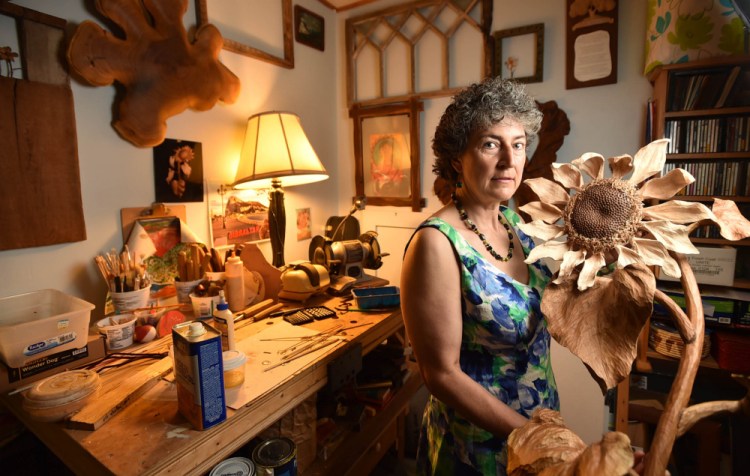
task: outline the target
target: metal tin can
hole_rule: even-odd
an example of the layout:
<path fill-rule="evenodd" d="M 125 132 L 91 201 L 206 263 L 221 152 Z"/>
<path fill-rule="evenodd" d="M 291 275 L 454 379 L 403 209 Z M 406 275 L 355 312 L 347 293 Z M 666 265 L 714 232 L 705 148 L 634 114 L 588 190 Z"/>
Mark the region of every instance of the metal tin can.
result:
<path fill-rule="evenodd" d="M 175 365 L 174 369 L 179 411 L 197 430 L 204 430 L 226 420 L 226 406 L 223 379 L 223 359 L 221 333 L 214 328 L 200 321 L 190 321 L 175 325 L 172 330 Z"/>
<path fill-rule="evenodd" d="M 254 463 L 250 459 L 242 457 L 232 457 L 217 464 L 210 472 L 209 476 L 256 476 Z"/>
<path fill-rule="evenodd" d="M 289 438 L 281 437 L 266 440 L 262 442 L 253 450 L 252 459 L 255 464 L 257 476 L 296 476 L 297 472 L 297 449 L 295 443 Z"/>

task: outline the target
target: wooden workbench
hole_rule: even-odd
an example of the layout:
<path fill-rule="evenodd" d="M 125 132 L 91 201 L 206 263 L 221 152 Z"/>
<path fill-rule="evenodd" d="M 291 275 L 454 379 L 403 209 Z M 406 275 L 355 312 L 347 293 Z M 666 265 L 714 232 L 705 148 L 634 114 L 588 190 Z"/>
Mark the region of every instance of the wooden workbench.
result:
<path fill-rule="evenodd" d="M 400 310 L 373 313 L 349 312 L 337 317 L 346 327 L 353 327 L 346 331 L 347 341 L 328 350 L 321 356 L 238 410 L 227 409 L 228 416 L 226 421 L 208 430 L 197 431 L 178 413 L 176 391 L 169 378 L 160 379 L 144 393 L 121 409 L 95 431 L 69 429 L 65 423 L 43 423 L 32 420 L 22 409 L 21 394 L 0 397 L 7 407 L 52 451 L 77 474 L 155 475 L 160 474 L 186 475 L 207 473 L 213 466 L 233 453 L 281 417 L 324 387 L 327 382 L 327 365 L 356 343 L 361 343 L 363 356 L 394 333 L 404 331 Z M 373 454 L 383 453 L 382 442 L 393 442 L 390 432 L 399 431 L 403 435 L 403 417 L 407 411 L 410 396 L 422 385 L 417 372 L 412 372 L 412 376 L 387 407 L 373 418 L 370 425 L 346 442 L 346 460 L 359 457 L 373 459 Z M 108 386 L 116 386 L 134 372 L 142 371 L 148 364 L 135 364 L 102 375 L 103 391 Z M 238 339 L 245 339 L 279 322 L 280 317 L 252 323 L 236 330 Z M 310 473 L 321 474 L 321 469 L 337 466 L 333 460 L 312 465 Z M 305 326 L 320 330 L 331 326 L 335 319 L 325 319 Z M 333 298 L 323 303 L 332 308 L 339 304 L 341 298 Z M 171 340 L 169 336 L 161 339 L 166 347 Z M 364 461 L 365 467 L 371 467 L 373 461 Z M 358 445 L 355 453 L 351 447 L 353 442 Z M 346 461 L 347 468 L 353 461 Z"/>

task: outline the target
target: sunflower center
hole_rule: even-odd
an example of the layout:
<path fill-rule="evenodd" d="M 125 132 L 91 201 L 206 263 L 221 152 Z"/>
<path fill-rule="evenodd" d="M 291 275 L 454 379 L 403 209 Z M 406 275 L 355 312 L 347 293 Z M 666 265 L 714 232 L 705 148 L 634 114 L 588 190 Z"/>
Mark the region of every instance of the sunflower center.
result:
<path fill-rule="evenodd" d="M 565 224 L 569 242 L 573 243 L 578 249 L 584 249 L 591 253 L 599 252 L 612 249 L 617 245 L 628 243 L 634 235 L 641 219 L 642 203 L 637 197 L 636 188 L 628 183 L 618 179 L 602 179 L 591 182 L 571 198 L 565 210 Z"/>

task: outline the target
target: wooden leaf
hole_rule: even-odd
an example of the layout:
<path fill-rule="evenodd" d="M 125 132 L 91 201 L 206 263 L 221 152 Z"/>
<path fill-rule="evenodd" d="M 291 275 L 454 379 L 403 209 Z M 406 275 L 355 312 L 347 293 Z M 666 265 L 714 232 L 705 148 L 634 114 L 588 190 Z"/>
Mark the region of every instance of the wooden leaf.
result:
<path fill-rule="evenodd" d="M 632 363 L 636 356 L 636 345 L 638 336 L 647 318 L 651 315 L 655 288 L 655 279 L 648 267 L 640 264 L 616 270 L 609 276 L 596 278 L 593 286 L 584 292 L 578 291 L 575 277 L 561 280 L 560 284 L 550 283 L 545 290 L 542 302 L 542 311 L 547 317 L 550 334 L 562 345 L 566 347 L 583 361 L 604 393 L 618 383 L 629 374 Z"/>
<path fill-rule="evenodd" d="M 720 233 L 726 239 L 734 241 L 750 237 L 750 221 L 742 215 L 735 202 L 728 200 L 724 200 L 715 198 L 712 210 L 717 218 L 717 222 L 720 226 Z"/>
<path fill-rule="evenodd" d="M 601 441 L 587 447 L 581 439 L 565 426 L 558 412 L 547 409 L 541 409 L 534 412 L 530 421 L 522 427 L 513 431 L 508 439 L 508 461 L 507 470 L 509 476 L 528 476 L 532 475 L 555 476 L 596 475 L 621 475 L 630 474 L 634 459 L 628 436 L 618 432 L 610 432 L 604 435 Z"/>

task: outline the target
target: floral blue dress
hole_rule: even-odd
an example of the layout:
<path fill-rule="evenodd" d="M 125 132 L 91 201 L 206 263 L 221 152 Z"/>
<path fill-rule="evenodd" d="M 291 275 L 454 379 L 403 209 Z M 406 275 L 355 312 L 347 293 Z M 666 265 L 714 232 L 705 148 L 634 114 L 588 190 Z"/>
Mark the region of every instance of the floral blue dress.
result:
<path fill-rule="evenodd" d="M 417 228 L 431 227 L 438 229 L 449 239 L 460 261 L 463 324 L 460 363 L 462 370 L 500 400 L 525 417 L 529 417 L 537 407 L 559 410 L 559 399 L 550 361 L 550 336 L 540 309 L 542 291 L 550 278 L 550 271 L 539 262 L 529 265 L 529 285 L 520 283 L 501 271 L 483 257 L 449 224 L 438 218 L 429 218 Z M 417 454 L 418 473 L 432 475 L 505 475 L 507 460 L 506 439 L 494 435 L 474 425 L 434 397 L 430 396 L 424 412 Z M 525 257 L 534 246 L 532 240 L 516 227 L 521 218 L 508 207 L 501 207 L 501 211 L 514 229 L 522 244 Z"/>

